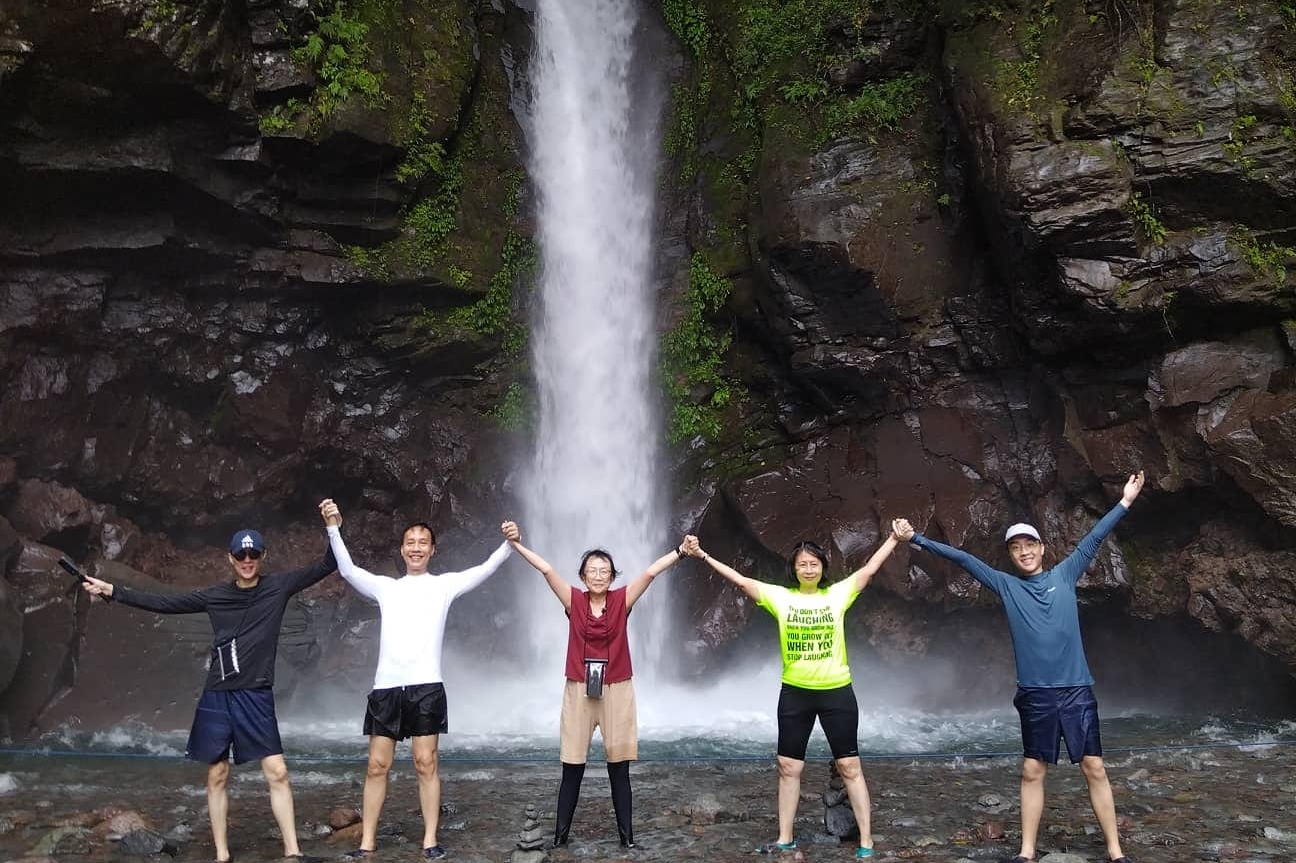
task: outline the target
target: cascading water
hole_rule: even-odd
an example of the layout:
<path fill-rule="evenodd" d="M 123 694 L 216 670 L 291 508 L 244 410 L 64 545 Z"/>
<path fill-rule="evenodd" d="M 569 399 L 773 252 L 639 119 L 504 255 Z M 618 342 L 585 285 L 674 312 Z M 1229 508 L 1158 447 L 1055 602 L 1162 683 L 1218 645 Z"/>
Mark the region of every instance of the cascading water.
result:
<path fill-rule="evenodd" d="M 540 0 L 536 8 L 536 49 L 532 63 L 531 174 L 538 196 L 538 238 L 542 257 L 537 316 L 532 345 L 539 400 L 538 434 L 525 492 L 525 540 L 574 583 L 582 550 L 597 546 L 609 549 L 625 578 L 632 577 L 669 547 L 660 495 L 658 400 L 653 371 L 656 346 L 653 292 L 653 246 L 660 86 L 635 78 L 644 71 L 635 62 L 637 10 L 628 0 Z M 541 595 L 532 632 L 538 672 L 559 670 L 565 646 L 565 619 L 538 577 L 534 589 Z M 646 639 L 659 632 L 667 593 L 658 586 L 637 605 L 630 633 L 635 641 L 636 676 L 651 675 L 656 652 Z"/>

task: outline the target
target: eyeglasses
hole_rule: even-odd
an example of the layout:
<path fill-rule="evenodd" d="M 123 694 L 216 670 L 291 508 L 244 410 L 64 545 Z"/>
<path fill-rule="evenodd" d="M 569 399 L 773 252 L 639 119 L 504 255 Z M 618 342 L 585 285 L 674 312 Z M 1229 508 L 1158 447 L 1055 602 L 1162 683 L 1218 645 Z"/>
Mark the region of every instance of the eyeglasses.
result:
<path fill-rule="evenodd" d="M 607 568 L 590 568 L 585 571 L 586 576 L 609 576 L 612 574 L 612 570 Z"/>
<path fill-rule="evenodd" d="M 262 556 L 263 552 L 255 549 L 241 549 L 231 553 L 233 558 L 237 561 L 242 562 L 249 559 L 254 561 L 259 560 Z"/>

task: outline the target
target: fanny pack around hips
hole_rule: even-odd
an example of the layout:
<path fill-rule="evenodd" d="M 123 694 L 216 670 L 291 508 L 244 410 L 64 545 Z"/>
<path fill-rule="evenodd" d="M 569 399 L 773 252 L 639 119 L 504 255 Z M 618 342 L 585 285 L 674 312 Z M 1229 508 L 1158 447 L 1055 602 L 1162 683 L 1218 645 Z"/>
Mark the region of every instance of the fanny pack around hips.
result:
<path fill-rule="evenodd" d="M 603 693 L 604 673 L 608 661 L 604 659 L 588 659 L 584 660 L 586 679 L 586 696 L 593 698 L 601 698 Z"/>

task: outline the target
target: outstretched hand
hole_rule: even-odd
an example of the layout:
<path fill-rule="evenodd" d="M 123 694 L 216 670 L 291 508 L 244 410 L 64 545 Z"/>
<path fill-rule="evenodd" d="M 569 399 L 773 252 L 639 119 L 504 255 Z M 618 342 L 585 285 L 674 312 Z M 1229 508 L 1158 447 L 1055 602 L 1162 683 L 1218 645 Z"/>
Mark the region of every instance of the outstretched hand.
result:
<path fill-rule="evenodd" d="M 113 584 L 104 581 L 87 575 L 83 577 L 82 585 L 84 590 L 93 596 L 110 597 L 113 595 Z"/>
<path fill-rule="evenodd" d="M 520 542 L 520 530 L 516 523 L 512 521 L 504 521 L 501 526 L 501 530 L 506 540 L 510 542 Z"/>
<path fill-rule="evenodd" d="M 893 519 L 891 528 L 893 534 L 897 540 L 904 542 L 912 540 L 916 532 L 913 526 L 907 519 L 901 518 Z"/>
<path fill-rule="evenodd" d="M 1145 474 L 1143 470 L 1139 470 L 1138 472 L 1130 475 L 1124 487 L 1121 502 L 1127 509 L 1141 492 L 1145 482 Z"/>
<path fill-rule="evenodd" d="M 326 526 L 341 526 L 342 520 L 339 507 L 332 499 L 323 499 L 319 505 L 319 510 Z"/>
<path fill-rule="evenodd" d="M 694 535 L 686 535 L 681 547 L 686 555 L 692 557 L 703 557 L 704 553 L 701 548 L 698 538 Z"/>

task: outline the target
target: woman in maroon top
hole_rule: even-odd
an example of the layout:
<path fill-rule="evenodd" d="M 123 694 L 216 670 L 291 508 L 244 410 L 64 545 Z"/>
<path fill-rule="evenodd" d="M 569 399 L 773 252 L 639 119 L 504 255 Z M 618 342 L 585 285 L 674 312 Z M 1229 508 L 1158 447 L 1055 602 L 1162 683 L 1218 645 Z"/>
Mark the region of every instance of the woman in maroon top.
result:
<path fill-rule="evenodd" d="M 560 725 L 560 753 L 563 773 L 558 798 L 554 846 L 567 844 L 594 728 L 600 728 L 604 740 L 613 803 L 622 847 L 633 848 L 632 809 L 629 762 L 637 759 L 637 722 L 627 630 L 628 613 L 656 576 L 684 556 L 678 547 L 657 560 L 623 589 L 609 590 L 618 573 L 609 553 L 598 548 L 584 553 L 578 573 L 586 591 L 575 590 L 542 557 L 522 545 L 516 524 L 506 522 L 503 531 L 515 550 L 541 573 L 566 610 L 569 621 L 568 651 L 565 666 L 566 679 Z"/>

